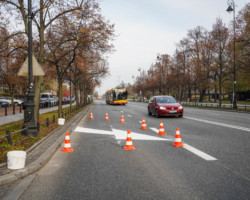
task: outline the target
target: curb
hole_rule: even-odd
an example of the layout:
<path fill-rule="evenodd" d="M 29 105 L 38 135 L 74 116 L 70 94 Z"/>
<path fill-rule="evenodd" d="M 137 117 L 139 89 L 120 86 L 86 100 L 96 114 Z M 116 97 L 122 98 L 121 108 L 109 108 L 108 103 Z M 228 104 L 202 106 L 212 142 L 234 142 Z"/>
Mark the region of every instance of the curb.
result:
<path fill-rule="evenodd" d="M 24 168 L 19 170 L 14 171 L 9 174 L 4 175 L 0 177 L 0 185 L 2 185 L 10 183 L 36 172 L 42 168 L 51 158 L 53 155 L 61 145 L 64 140 L 65 136 L 66 135 L 62 135 L 37 159 L 33 162 Z M 92 106 L 88 106 L 82 111 L 77 114 L 72 118 L 63 126 L 54 131 L 54 132 L 59 131 L 66 132 L 67 130 L 70 134 L 72 132 L 80 121 L 86 114 Z M 32 145 L 31 149 L 35 148 Z M 72 122 L 72 123 L 69 122 L 73 121 Z M 38 146 L 40 145 L 35 145 Z"/>

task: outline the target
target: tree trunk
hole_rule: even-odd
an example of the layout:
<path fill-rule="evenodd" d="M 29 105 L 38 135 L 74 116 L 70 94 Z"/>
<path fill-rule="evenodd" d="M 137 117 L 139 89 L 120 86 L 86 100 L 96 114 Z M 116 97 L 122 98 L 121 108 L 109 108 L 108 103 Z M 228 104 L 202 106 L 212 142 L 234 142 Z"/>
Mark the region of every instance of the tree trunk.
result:
<path fill-rule="evenodd" d="M 43 77 L 41 76 L 36 76 L 34 77 L 35 81 L 35 85 L 34 86 L 35 90 L 34 105 L 35 103 L 34 112 L 35 122 L 36 124 L 39 120 L 39 116 L 40 102 L 40 92 L 41 86 L 43 79 Z"/>
<path fill-rule="evenodd" d="M 84 95 L 83 90 L 84 84 L 80 84 L 79 89 L 80 87 L 80 105 L 83 105 L 84 101 Z"/>
<path fill-rule="evenodd" d="M 58 78 L 58 88 L 59 86 L 58 94 L 59 102 L 58 109 L 58 113 L 61 114 L 62 112 L 62 81 L 63 83 L 62 78 Z"/>
<path fill-rule="evenodd" d="M 76 107 L 79 108 L 79 97 L 78 93 L 79 89 L 79 81 L 76 81 L 75 85 L 75 89 L 76 103 Z"/>

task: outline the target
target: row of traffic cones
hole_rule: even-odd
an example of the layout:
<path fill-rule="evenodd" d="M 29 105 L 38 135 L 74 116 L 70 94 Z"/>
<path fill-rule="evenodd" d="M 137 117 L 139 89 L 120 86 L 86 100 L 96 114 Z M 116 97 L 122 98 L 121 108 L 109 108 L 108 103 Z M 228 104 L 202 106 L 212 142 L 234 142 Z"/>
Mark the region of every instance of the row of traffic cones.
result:
<path fill-rule="evenodd" d="M 161 120 L 160 125 L 158 135 L 166 135 L 166 133 L 164 129 L 163 123 Z M 144 118 L 142 119 L 141 128 L 142 130 L 146 130 L 147 128 L 146 123 Z M 120 123 L 125 123 L 124 116 L 122 112 L 121 116 L 121 120 Z M 108 113 L 106 113 L 105 117 L 105 121 L 109 121 Z M 94 119 L 93 114 L 91 111 L 90 118 L 90 119 Z"/>
<path fill-rule="evenodd" d="M 130 130 L 127 130 L 127 135 L 126 144 L 124 148 L 126 150 L 133 150 L 136 148 L 133 145 L 131 136 L 130 135 Z M 176 128 L 176 132 L 175 139 L 173 146 L 176 147 L 182 147 L 184 146 L 182 142 L 179 130 L 179 128 Z"/>
<path fill-rule="evenodd" d="M 121 118 L 120 124 L 121 123 L 125 123 L 124 116 L 122 113 Z M 105 117 L 105 121 L 109 121 L 108 113 L 106 113 Z M 94 119 L 93 114 L 91 111 L 90 115 L 90 119 L 93 120 Z"/>
<path fill-rule="evenodd" d="M 73 148 L 71 146 L 70 141 L 69 132 L 66 132 L 64 147 L 61 151 L 64 152 L 73 152 Z M 124 150 L 133 150 L 136 148 L 133 145 L 131 135 L 130 135 L 131 133 L 129 129 L 128 128 L 127 133 L 126 144 L 124 148 Z M 179 130 L 179 128 L 176 128 L 175 142 L 174 142 L 173 146 L 176 147 L 183 147 L 183 143 L 182 142 Z M 164 130 L 161 130 L 161 132 L 164 132 Z"/>
<path fill-rule="evenodd" d="M 144 117 L 142 120 L 141 129 L 146 130 L 147 128 L 146 123 Z M 120 123 L 125 123 L 124 116 L 122 112 L 121 117 Z M 105 121 L 109 121 L 108 113 L 106 113 L 105 117 Z M 93 120 L 94 119 L 93 114 L 91 111 L 90 115 L 90 119 Z M 163 132 L 160 133 L 159 131 L 159 135 L 165 135 L 164 129 Z M 162 121 L 161 121 L 160 130 L 162 130 L 162 127 L 161 126 L 163 126 L 162 123 L 163 125 Z"/>
<path fill-rule="evenodd" d="M 175 147 L 183 147 L 183 145 L 180 134 L 179 128 L 176 128 L 175 141 L 173 145 Z M 124 148 L 126 150 L 131 150 L 135 149 L 135 148 L 132 143 L 132 139 L 130 135 L 130 130 L 127 130 L 127 135 L 126 144 Z M 166 133 L 164 129 L 163 123 L 161 120 L 160 125 L 158 135 L 166 135 Z M 142 130 L 146 130 L 147 128 L 146 123 L 144 118 L 142 119 L 141 128 Z M 121 115 L 121 119 L 120 123 L 125 123 L 123 112 Z M 106 113 L 105 117 L 105 121 L 109 121 L 108 113 Z M 90 119 L 94 119 L 93 114 L 91 111 L 90 118 Z"/>

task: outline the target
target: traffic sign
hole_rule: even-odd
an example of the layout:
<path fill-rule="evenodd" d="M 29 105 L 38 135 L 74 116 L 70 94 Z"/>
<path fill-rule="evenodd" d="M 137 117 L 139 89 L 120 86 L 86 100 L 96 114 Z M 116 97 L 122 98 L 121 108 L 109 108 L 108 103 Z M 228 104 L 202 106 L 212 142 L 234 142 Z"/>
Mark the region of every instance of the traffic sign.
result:
<path fill-rule="evenodd" d="M 33 76 L 44 76 L 45 74 L 44 70 L 42 68 L 38 62 L 34 55 L 32 55 L 32 63 L 33 67 L 32 65 L 33 69 L 32 67 Z M 21 67 L 17 75 L 20 76 L 28 76 L 28 55 L 25 61 Z"/>

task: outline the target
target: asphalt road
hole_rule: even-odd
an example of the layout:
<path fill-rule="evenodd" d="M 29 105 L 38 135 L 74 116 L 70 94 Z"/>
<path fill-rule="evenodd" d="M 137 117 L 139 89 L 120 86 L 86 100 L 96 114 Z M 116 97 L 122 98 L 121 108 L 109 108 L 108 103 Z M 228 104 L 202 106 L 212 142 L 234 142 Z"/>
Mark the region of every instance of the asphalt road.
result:
<path fill-rule="evenodd" d="M 101 101 L 96 101 L 93 110 L 94 120 L 87 119 L 80 122 L 76 130 L 70 135 L 71 145 L 75 152 L 63 153 L 59 149 L 47 165 L 37 173 L 31 177 L 26 189 L 21 196 L 20 200 L 35 199 L 44 199 L 48 200 L 63 199 L 142 199 L 210 199 L 249 199 L 250 195 L 250 114 L 190 108 L 184 108 L 184 118 L 171 117 L 157 118 L 147 115 L 147 104 L 130 102 L 125 106 L 115 106 L 107 105 Z M 129 128 L 132 133 L 133 144 L 136 150 L 124 151 L 126 132 Z M 173 147 L 175 133 L 178 126 L 184 147 L 180 148 Z M 167 135 L 158 137 L 157 132 L 161 119 L 164 124 L 164 128 Z M 147 124 L 147 130 L 141 130 L 141 121 L 144 116 Z M 125 118 L 125 124 L 120 123 L 122 110 Z M 110 121 L 105 121 L 105 112 L 109 114 Z"/>

